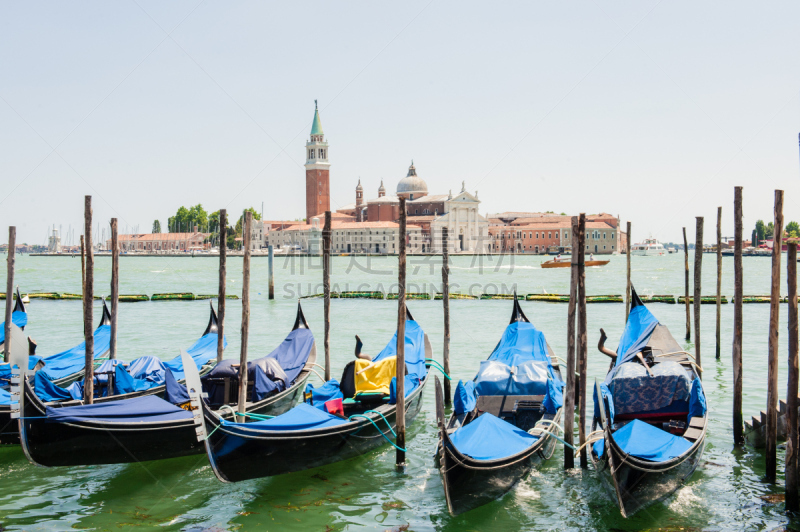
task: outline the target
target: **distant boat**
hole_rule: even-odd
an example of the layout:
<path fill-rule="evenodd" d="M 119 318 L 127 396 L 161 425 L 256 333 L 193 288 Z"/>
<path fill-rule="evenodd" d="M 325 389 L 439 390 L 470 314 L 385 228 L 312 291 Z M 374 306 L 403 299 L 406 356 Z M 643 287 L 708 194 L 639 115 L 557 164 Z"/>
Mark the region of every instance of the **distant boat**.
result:
<path fill-rule="evenodd" d="M 663 255 L 667 253 L 665 247 L 655 239 L 651 238 L 647 238 L 644 243 L 638 243 L 633 245 L 631 251 L 631 255 L 646 256 Z"/>
<path fill-rule="evenodd" d="M 571 266 L 571 261 L 560 260 L 562 261 L 551 260 L 551 261 L 542 262 L 541 265 L 542 268 L 567 268 Z M 588 260 L 590 261 L 585 261 L 584 265 L 588 267 L 597 266 L 603 266 L 609 263 L 609 260 Z"/>

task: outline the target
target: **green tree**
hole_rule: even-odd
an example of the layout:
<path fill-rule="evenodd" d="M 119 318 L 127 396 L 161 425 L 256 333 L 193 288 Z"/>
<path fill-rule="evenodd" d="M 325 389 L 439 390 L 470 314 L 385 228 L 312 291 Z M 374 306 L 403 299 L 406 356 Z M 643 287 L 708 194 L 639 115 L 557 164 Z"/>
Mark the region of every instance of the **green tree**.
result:
<path fill-rule="evenodd" d="M 236 235 L 241 237 L 242 233 L 242 225 L 243 227 L 245 213 L 249 211 L 253 213 L 253 220 L 260 220 L 261 218 L 260 214 L 252 207 L 243 210 L 242 214 L 237 222 L 236 227 Z"/>
<path fill-rule="evenodd" d="M 156 233 L 161 233 L 161 225 L 159 220 L 154 220 L 151 232 L 155 234 Z"/>
<path fill-rule="evenodd" d="M 800 224 L 794 221 L 790 221 L 786 226 L 785 230 L 788 237 L 800 237 Z"/>
<path fill-rule="evenodd" d="M 773 222 L 769 222 L 765 230 L 765 237 L 768 238 L 772 238 L 774 235 L 774 224 Z"/>
<path fill-rule="evenodd" d="M 208 224 L 208 214 L 203 208 L 201 204 L 197 204 L 189 209 L 189 222 L 191 226 L 198 225 L 199 230 L 203 230 Z"/>
<path fill-rule="evenodd" d="M 218 210 L 209 215 L 208 232 L 216 234 L 219 230 L 219 218 L 220 214 Z"/>
<path fill-rule="evenodd" d="M 766 226 L 762 220 L 758 220 L 756 223 L 754 232 L 755 238 L 753 242 L 753 246 L 758 246 L 760 242 L 764 240 L 766 236 Z"/>

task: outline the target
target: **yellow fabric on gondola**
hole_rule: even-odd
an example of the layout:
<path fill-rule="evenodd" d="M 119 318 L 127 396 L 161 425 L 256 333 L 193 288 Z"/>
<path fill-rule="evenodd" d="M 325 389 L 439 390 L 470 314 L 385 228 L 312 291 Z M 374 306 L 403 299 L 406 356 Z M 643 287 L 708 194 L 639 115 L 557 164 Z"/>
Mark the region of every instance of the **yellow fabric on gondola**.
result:
<path fill-rule="evenodd" d="M 354 367 L 356 396 L 363 393 L 380 393 L 388 395 L 390 392 L 390 385 L 392 378 L 396 376 L 396 367 L 397 363 L 396 356 L 392 356 L 382 360 L 373 364 L 368 360 L 357 359 Z M 363 373 L 359 374 L 360 370 L 361 371 L 368 367 Z"/>

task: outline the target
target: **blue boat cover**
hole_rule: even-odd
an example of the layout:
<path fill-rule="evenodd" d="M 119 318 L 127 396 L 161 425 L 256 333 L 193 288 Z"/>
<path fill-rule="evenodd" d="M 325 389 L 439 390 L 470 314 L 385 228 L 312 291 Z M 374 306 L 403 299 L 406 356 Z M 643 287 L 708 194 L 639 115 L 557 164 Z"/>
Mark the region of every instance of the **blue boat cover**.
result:
<path fill-rule="evenodd" d="M 38 371 L 51 380 L 57 380 L 74 374 L 84 369 L 85 363 L 85 341 L 66 351 L 53 355 L 42 358 L 45 363 L 45 367 Z M 110 325 L 101 325 L 93 332 L 94 344 L 94 356 L 95 360 L 103 356 L 108 352 L 110 343 Z"/>
<path fill-rule="evenodd" d="M 303 328 L 299 328 L 294 330 L 285 338 L 281 344 L 266 357 L 276 359 L 286 376 L 286 388 L 290 387 L 294 382 L 302 371 L 309 358 L 314 341 L 313 333 L 309 329 Z"/>
<path fill-rule="evenodd" d="M 84 393 L 84 386 L 82 380 L 78 380 L 69 385 L 66 389 L 70 395 L 72 399 L 77 400 L 82 400 Z"/>
<path fill-rule="evenodd" d="M 186 403 L 190 401 L 190 398 L 186 386 L 178 382 L 169 368 L 166 369 L 165 384 L 165 400 L 170 403 L 178 405 Z"/>
<path fill-rule="evenodd" d="M 144 379 L 134 379 L 121 364 L 116 366 L 115 371 L 115 377 L 114 382 L 115 394 L 120 395 L 149 389 L 152 385 L 152 383 Z"/>
<path fill-rule="evenodd" d="M 451 441 L 459 452 L 477 460 L 497 460 L 515 455 L 525 450 L 534 444 L 538 438 L 489 413 L 484 413 L 471 422 L 455 431 L 451 436 Z"/>
<path fill-rule="evenodd" d="M 404 397 L 408 397 L 421 383 L 419 377 L 415 374 L 410 374 L 405 376 L 404 381 Z M 390 384 L 389 404 L 396 404 L 397 400 L 397 393 L 396 391 L 397 381 L 396 377 L 393 377 Z"/>
<path fill-rule="evenodd" d="M 547 414 L 556 414 L 559 408 L 563 407 L 563 389 L 566 383 L 552 379 L 547 379 L 547 392 L 543 401 L 542 406 Z"/>
<path fill-rule="evenodd" d="M 37 396 L 43 401 L 47 402 L 54 401 L 71 400 L 73 398 L 69 391 L 55 384 L 44 376 L 41 372 L 37 372 L 34 376 L 34 390 Z"/>
<path fill-rule="evenodd" d="M 645 422 L 635 419 L 612 434 L 618 446 L 626 453 L 638 458 L 656 462 L 663 462 L 682 455 L 692 447 L 692 443 L 682 437 L 673 435 Z M 603 456 L 605 440 L 599 440 L 593 444 L 593 450 L 599 457 Z"/>
<path fill-rule="evenodd" d="M 690 421 L 692 417 L 705 417 L 707 410 L 706 400 L 701 380 L 696 377 L 692 383 L 689 405 L 688 421 Z"/>
<path fill-rule="evenodd" d="M 529 359 L 512 367 L 503 362 L 492 360 L 481 361 L 479 372 L 475 378 L 475 390 L 478 395 L 545 395 L 547 391 L 547 382 L 550 377 L 549 370 L 549 363 L 535 360 Z"/>
<path fill-rule="evenodd" d="M 136 380 L 150 381 L 148 388 L 160 385 L 164 383 L 166 372 L 166 367 L 162 361 L 158 358 L 153 356 L 143 356 L 132 361 L 126 371 Z"/>
<path fill-rule="evenodd" d="M 87 421 L 109 423 L 161 422 L 192 418 L 192 413 L 182 409 L 158 397 L 152 395 L 94 404 L 58 408 L 46 407 L 47 422 L 62 423 Z"/>
<path fill-rule="evenodd" d="M 343 399 L 344 398 L 339 386 L 339 382 L 332 378 L 319 388 L 314 388 L 313 384 L 307 383 L 305 390 L 305 393 L 311 393 L 312 395 L 311 400 L 314 407 L 324 411 L 324 404 L 328 401 L 339 398 Z"/>
<path fill-rule="evenodd" d="M 615 365 L 615 370 L 610 372 L 607 376 L 605 382 L 608 384 L 615 373 L 617 368 L 623 364 L 630 361 L 635 357 L 636 353 L 642 350 L 646 345 L 659 322 L 651 312 L 643 305 L 636 305 L 631 310 L 617 350 L 617 357 Z"/>
<path fill-rule="evenodd" d="M 216 358 L 218 337 L 218 333 L 209 333 L 198 339 L 187 351 L 194 361 L 198 370 L 209 361 Z M 180 354 L 174 358 L 164 363 L 164 365 L 171 370 L 174 377 L 179 381 L 185 379 L 182 360 Z M 223 348 L 227 347 L 227 341 L 223 337 Z"/>
<path fill-rule="evenodd" d="M 468 381 L 465 383 L 460 380 L 455 390 L 453 400 L 453 406 L 455 414 L 458 415 L 470 412 L 475 408 L 477 402 L 474 381 Z"/>
<path fill-rule="evenodd" d="M 18 311 L 14 311 L 12 314 L 12 323 L 18 327 L 22 329 L 27 325 L 28 318 L 26 312 Z M 4 343 L 5 335 L 5 322 L 0 323 L 0 344 Z"/>
<path fill-rule="evenodd" d="M 254 376 L 255 376 L 251 400 L 255 402 L 260 401 L 267 397 L 274 392 L 282 390 L 284 385 L 283 381 L 272 381 L 261 368 L 257 367 L 254 372 Z"/>
<path fill-rule="evenodd" d="M 409 374 L 417 374 L 420 378 L 424 379 L 427 374 L 427 369 L 425 365 L 425 333 L 416 321 L 411 320 L 407 320 L 405 327 L 405 337 L 404 352 L 406 368 Z M 397 331 L 386 346 L 373 360 L 375 362 L 397 355 Z"/>
<path fill-rule="evenodd" d="M 677 401 L 684 402 L 689 401 L 690 383 L 686 372 L 681 365 L 673 361 L 666 361 L 653 365 L 649 374 L 644 366 L 636 362 L 628 362 L 616 367 L 615 374 L 607 387 L 613 395 L 616 413 L 620 414 L 652 412 L 668 407 Z"/>
<path fill-rule="evenodd" d="M 293 431 L 317 429 L 336 426 L 347 423 L 349 421 L 333 415 L 305 403 L 300 403 L 287 412 L 271 419 L 248 423 L 238 423 L 225 420 L 221 423 L 227 427 L 244 427 L 248 429 L 253 429 L 267 431 Z"/>
<path fill-rule="evenodd" d="M 615 410 L 614 400 L 608 386 L 603 382 L 600 386 L 601 393 L 606 401 L 606 413 L 609 424 L 613 424 L 614 420 Z M 594 417 L 599 423 L 601 418 L 596 389 L 596 387 L 593 392 L 594 408 Z"/>
<path fill-rule="evenodd" d="M 507 326 L 500 341 L 487 360 L 500 362 L 509 366 L 514 366 L 526 361 L 535 360 L 550 364 L 549 351 L 544 334 L 528 322 L 514 322 Z"/>

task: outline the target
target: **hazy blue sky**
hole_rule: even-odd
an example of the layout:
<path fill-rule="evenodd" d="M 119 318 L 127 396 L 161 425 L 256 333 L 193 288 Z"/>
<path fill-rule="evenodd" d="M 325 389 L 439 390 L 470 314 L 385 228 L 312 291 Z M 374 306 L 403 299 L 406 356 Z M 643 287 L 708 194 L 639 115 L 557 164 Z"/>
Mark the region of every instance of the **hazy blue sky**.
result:
<path fill-rule="evenodd" d="M 724 206 L 723 233 L 732 235 L 733 185 L 745 186 L 745 228 L 747 236 L 757 218 L 772 219 L 774 188 L 786 190 L 786 219 L 800 219 L 798 136 L 800 129 L 800 4 L 793 2 L 448 2 L 435 0 L 418 2 L 89 2 L 0 2 L 0 242 L 7 241 L 6 225 L 17 225 L 19 242 L 44 243 L 48 224 L 77 227 L 82 223 L 84 193 L 95 196 L 95 219 L 104 222 L 116 215 L 122 225 L 148 232 L 154 219 L 165 221 L 179 206 L 202 203 L 208 211 L 264 205 L 267 219 L 291 219 L 304 216 L 304 148 L 317 98 L 330 147 L 332 208 L 352 202 L 359 176 L 367 198 L 375 197 L 381 177 L 391 191 L 412 160 L 432 193 L 478 189 L 482 213 L 505 210 L 610 212 L 633 222 L 635 241 L 649 235 L 677 242 L 683 225 L 694 235 L 694 216 L 706 216 L 706 241 L 713 238 L 717 205 Z"/>

